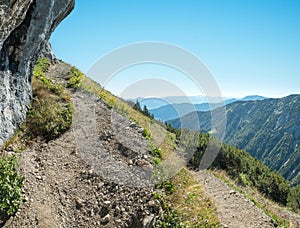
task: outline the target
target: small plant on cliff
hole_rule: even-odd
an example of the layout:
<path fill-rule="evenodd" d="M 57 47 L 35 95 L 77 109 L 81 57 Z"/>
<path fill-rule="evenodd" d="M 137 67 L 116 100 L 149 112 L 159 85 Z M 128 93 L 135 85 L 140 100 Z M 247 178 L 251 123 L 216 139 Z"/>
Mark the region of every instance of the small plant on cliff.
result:
<path fill-rule="evenodd" d="M 17 158 L 14 156 L 9 156 L 0 158 L 0 217 L 6 218 L 16 212 L 21 202 L 22 197 L 21 189 L 23 185 L 24 177 L 18 176 L 18 167 Z"/>

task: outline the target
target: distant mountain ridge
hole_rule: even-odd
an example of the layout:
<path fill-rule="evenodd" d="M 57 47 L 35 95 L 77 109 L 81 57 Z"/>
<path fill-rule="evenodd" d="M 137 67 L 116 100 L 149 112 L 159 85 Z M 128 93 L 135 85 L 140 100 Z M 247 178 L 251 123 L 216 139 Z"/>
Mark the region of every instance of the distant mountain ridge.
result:
<path fill-rule="evenodd" d="M 129 101 L 134 102 L 139 101 L 141 105 L 142 106 L 146 105 L 149 110 L 153 109 L 157 109 L 163 106 L 173 104 L 182 104 L 186 103 L 195 104 L 214 103 L 218 103 L 221 101 L 217 98 L 211 97 L 209 98 L 205 96 L 170 96 L 168 97 L 154 97 L 146 98 L 140 97 L 132 99 L 126 99 Z M 262 96 L 256 95 L 251 95 L 243 98 L 237 98 L 223 97 L 223 99 L 226 105 L 227 104 L 232 103 L 239 100 L 262 100 L 267 98 Z"/>
<path fill-rule="evenodd" d="M 206 103 L 198 104 L 185 103 L 182 103 L 178 104 L 171 104 L 165 105 L 156 109 L 150 109 L 149 112 L 154 115 L 155 119 L 157 119 L 165 122 L 169 120 L 178 118 L 192 112 L 197 111 L 208 111 L 211 109 L 217 108 L 222 106 L 225 104 L 221 103 L 211 104 Z"/>
<path fill-rule="evenodd" d="M 257 158 L 274 170 L 276 170 L 286 178 L 296 183 L 300 183 L 300 95 L 290 95 L 290 96 L 278 99 L 267 99 L 259 101 L 237 101 L 226 106 L 227 122 L 226 133 L 224 142 L 238 147 L 247 151 L 253 156 Z M 194 129 L 194 123 L 199 120 L 201 131 L 206 132 L 211 131 L 211 112 L 197 112 L 197 115 L 188 114 L 179 119 L 174 119 L 167 122 L 175 128 L 185 127 L 190 129 Z M 217 114 L 219 110 L 217 108 L 214 112 Z M 184 126 L 181 126 L 181 120 Z"/>
<path fill-rule="evenodd" d="M 170 104 L 164 105 L 154 109 L 149 109 L 150 113 L 153 114 L 156 119 L 163 121 L 167 121 L 169 120 L 178 118 L 187 114 L 191 112 L 198 111 L 208 111 L 240 100 L 242 101 L 257 100 L 261 100 L 266 99 L 265 97 L 255 95 L 249 96 L 242 98 L 224 98 L 224 103 L 210 103 L 204 102 L 206 103 L 192 103 L 198 100 L 194 99 L 190 99 L 191 101 L 188 103 L 172 103 Z M 146 105 L 148 107 L 147 102 L 148 104 L 149 102 L 151 107 L 155 105 L 150 104 L 153 103 L 151 102 L 160 103 L 158 102 L 160 98 L 147 98 L 147 100 L 143 100 L 143 99 L 140 101 L 142 105 Z M 189 99 L 187 96 L 186 100 L 188 100 Z M 185 98 L 181 98 L 182 101 Z M 173 99 L 174 102 L 177 100 Z M 178 99 L 177 99 L 178 102 L 180 100 Z"/>
<path fill-rule="evenodd" d="M 241 99 L 237 99 L 240 100 L 244 101 L 259 100 L 263 100 L 267 98 L 262 96 L 256 95 L 250 95 L 248 96 L 247 96 Z"/>

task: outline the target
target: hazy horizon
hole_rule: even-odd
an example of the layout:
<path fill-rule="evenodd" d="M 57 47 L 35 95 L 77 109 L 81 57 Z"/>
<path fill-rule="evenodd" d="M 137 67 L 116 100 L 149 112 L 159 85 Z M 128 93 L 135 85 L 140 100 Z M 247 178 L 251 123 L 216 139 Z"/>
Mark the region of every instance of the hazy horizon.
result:
<path fill-rule="evenodd" d="M 224 96 L 221 98 L 230 99 L 241 99 L 252 96 L 256 96 L 265 97 L 266 99 L 270 99 L 275 98 L 275 99 L 279 98 L 283 98 L 292 95 L 300 95 L 300 93 L 294 93 L 290 94 L 278 97 L 269 97 L 258 94 L 252 94 L 244 96 L 239 97 L 237 96 L 232 96 L 226 97 L 228 96 Z M 181 97 L 180 96 L 175 96 L 177 95 L 173 96 L 169 96 L 163 97 L 158 96 L 140 97 L 122 97 L 122 98 L 127 100 L 144 99 L 153 99 L 157 98 L 161 99 L 175 97 Z M 189 95 L 186 97 L 205 97 L 207 96 L 199 95 Z"/>

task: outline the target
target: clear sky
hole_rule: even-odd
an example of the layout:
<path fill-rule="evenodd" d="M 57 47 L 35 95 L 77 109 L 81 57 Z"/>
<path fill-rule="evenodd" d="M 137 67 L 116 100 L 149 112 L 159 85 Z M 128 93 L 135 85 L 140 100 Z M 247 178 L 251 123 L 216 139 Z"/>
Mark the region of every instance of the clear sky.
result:
<path fill-rule="evenodd" d="M 294 93 L 300 93 L 300 1 L 296 0 L 225 0 L 166 0 L 138 1 L 128 0 L 124 1 L 106 0 L 77 0 L 75 9 L 70 16 L 63 21 L 52 36 L 51 41 L 54 53 L 60 58 L 76 66 L 85 72 L 101 57 L 107 53 L 119 47 L 137 42 L 152 41 L 159 41 L 174 44 L 184 48 L 196 55 L 208 68 L 217 82 L 224 96 L 241 97 L 254 94 L 272 97 L 280 97 Z M 120 84 L 128 88 L 135 82 L 125 78 L 132 76 L 135 80 L 139 77 L 171 77 L 170 75 L 181 74 L 169 69 L 160 69 L 154 66 L 152 72 L 148 65 L 143 73 L 143 66 L 120 73 L 113 83 L 106 87 L 118 95 L 122 95 Z M 190 95 L 197 95 L 196 91 L 188 80 L 178 79 L 180 87 Z"/>

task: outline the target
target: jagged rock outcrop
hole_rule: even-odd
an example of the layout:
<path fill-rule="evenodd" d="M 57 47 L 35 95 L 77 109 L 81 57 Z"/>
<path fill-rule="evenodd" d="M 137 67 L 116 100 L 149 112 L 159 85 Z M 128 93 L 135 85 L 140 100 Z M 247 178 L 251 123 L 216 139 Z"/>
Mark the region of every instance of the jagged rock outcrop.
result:
<path fill-rule="evenodd" d="M 28 105 L 31 98 L 31 77 L 34 64 L 40 52 L 47 45 L 51 34 L 59 23 L 74 9 L 75 0 L 45 0 L 41 1 L 37 0 L 0 0 L 0 146 L 10 137 L 25 118 Z"/>

